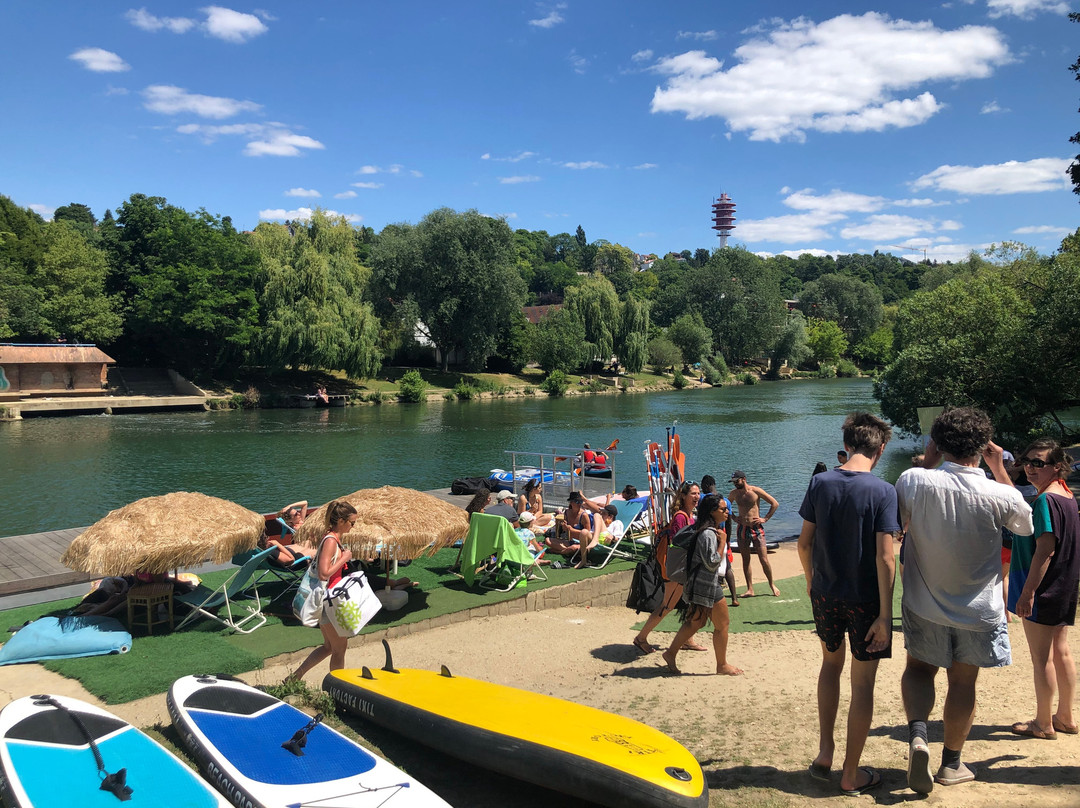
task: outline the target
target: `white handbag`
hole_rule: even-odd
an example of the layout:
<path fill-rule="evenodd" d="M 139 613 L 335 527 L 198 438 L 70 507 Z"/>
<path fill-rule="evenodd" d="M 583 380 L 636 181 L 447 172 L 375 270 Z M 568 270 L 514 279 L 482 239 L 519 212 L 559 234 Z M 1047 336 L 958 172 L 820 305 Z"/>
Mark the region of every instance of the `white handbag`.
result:
<path fill-rule="evenodd" d="M 318 579 L 318 562 L 326 536 L 315 556 L 311 561 L 300 582 L 292 602 L 292 609 L 295 617 L 304 625 L 310 627 L 318 627 L 326 599 L 326 582 Z"/>
<path fill-rule="evenodd" d="M 325 610 L 328 618 L 339 636 L 354 636 L 360 632 L 382 607 L 382 605 L 363 572 L 357 571 L 345 576 L 327 592 Z"/>

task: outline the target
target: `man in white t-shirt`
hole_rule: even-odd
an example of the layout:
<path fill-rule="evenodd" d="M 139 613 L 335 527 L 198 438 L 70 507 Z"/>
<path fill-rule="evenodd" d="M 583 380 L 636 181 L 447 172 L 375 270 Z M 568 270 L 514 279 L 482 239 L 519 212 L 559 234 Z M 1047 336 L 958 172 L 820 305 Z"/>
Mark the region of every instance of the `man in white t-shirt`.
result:
<path fill-rule="evenodd" d="M 1011 653 L 1001 590 L 1001 528 L 1005 527 L 1021 536 L 1033 531 L 1031 510 L 1015 488 L 988 479 L 979 467 L 980 458 L 1003 473 L 1001 449 L 991 442 L 992 424 L 986 413 L 970 408 L 946 410 L 934 421 L 923 467 L 905 470 L 896 483 L 901 523 L 908 526 L 904 553 L 902 609 L 907 661 L 902 680 L 902 695 L 909 725 L 908 786 L 918 793 L 930 793 L 934 784 L 953 785 L 974 779 L 974 774 L 959 759 L 974 717 L 976 680 L 980 668 L 1010 665 Z M 944 708 L 944 745 L 941 768 L 931 778 L 925 725 L 935 701 L 934 680 L 939 668 L 947 668 L 948 687 Z"/>

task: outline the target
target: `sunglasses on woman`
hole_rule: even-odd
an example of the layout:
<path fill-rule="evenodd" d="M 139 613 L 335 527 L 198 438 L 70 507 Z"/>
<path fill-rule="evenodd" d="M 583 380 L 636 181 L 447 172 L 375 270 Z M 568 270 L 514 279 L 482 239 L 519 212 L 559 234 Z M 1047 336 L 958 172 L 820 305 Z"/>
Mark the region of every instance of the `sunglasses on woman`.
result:
<path fill-rule="evenodd" d="M 1054 465 L 1050 462 L 1035 458 L 1023 458 L 1018 461 L 1018 465 L 1025 466 L 1029 466 L 1035 469 L 1041 469 L 1047 466 Z"/>

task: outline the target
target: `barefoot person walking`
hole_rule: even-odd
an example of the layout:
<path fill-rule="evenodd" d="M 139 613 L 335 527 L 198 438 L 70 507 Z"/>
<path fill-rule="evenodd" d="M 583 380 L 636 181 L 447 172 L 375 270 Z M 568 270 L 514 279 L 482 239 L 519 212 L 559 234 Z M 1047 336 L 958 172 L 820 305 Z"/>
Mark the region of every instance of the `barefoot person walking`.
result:
<path fill-rule="evenodd" d="M 662 656 L 669 669 L 676 674 L 681 672 L 675 663 L 679 651 L 711 617 L 713 624 L 713 645 L 716 661 L 716 674 L 739 676 L 744 671 L 728 663 L 726 656 L 729 630 L 729 612 L 723 590 L 724 575 L 727 564 L 726 550 L 727 536 L 723 527 L 729 517 L 729 508 L 724 498 L 714 493 L 704 497 L 698 505 L 695 526 L 698 531 L 693 546 L 687 556 L 687 582 L 683 590 L 682 601 L 685 606 L 683 622 L 669 648 Z"/>
<path fill-rule="evenodd" d="M 834 732 L 840 696 L 840 684 L 845 662 L 845 633 L 851 648 L 851 696 L 848 714 L 845 755 L 839 786 L 843 794 L 854 797 L 880 785 L 882 777 L 876 770 L 859 765 L 873 716 L 874 690 L 879 659 L 891 657 L 892 607 L 894 576 L 893 536 L 899 529 L 896 488 L 872 474 L 892 434 L 887 423 L 868 413 L 854 413 L 843 423 L 843 440 L 850 459 L 840 467 L 813 476 L 799 512 L 804 521 L 797 545 L 823 656 L 817 684 L 819 750 L 808 771 L 814 779 L 829 780 L 835 751 Z"/>
<path fill-rule="evenodd" d="M 747 587 L 744 596 L 754 597 L 751 568 L 751 549 L 757 552 L 764 572 L 773 595 L 778 597 L 780 593 L 774 582 L 765 539 L 764 524 L 775 514 L 779 502 L 762 488 L 748 484 L 745 473 L 739 469 L 732 473 L 730 481 L 734 487 L 727 497 L 738 506 L 738 513 L 736 517 L 739 548 Z M 769 510 L 763 518 L 760 514 L 760 500 L 769 504 Z"/>

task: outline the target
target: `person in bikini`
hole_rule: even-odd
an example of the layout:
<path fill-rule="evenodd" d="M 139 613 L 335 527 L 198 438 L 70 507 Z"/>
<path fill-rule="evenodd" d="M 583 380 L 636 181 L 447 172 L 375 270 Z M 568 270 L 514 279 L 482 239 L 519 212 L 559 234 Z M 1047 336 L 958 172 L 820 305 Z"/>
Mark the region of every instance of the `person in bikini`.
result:
<path fill-rule="evenodd" d="M 751 550 L 757 552 L 768 583 L 774 596 L 780 596 L 780 591 L 774 584 L 771 565 L 768 559 L 765 536 L 763 525 L 774 515 L 778 508 L 778 501 L 762 488 L 748 484 L 745 473 L 740 470 L 735 470 L 730 481 L 734 487 L 727 497 L 738 506 L 738 513 L 736 517 L 738 542 L 747 586 L 743 596 L 754 597 L 751 569 Z M 760 500 L 767 502 L 770 508 L 764 518 L 760 514 Z"/>

